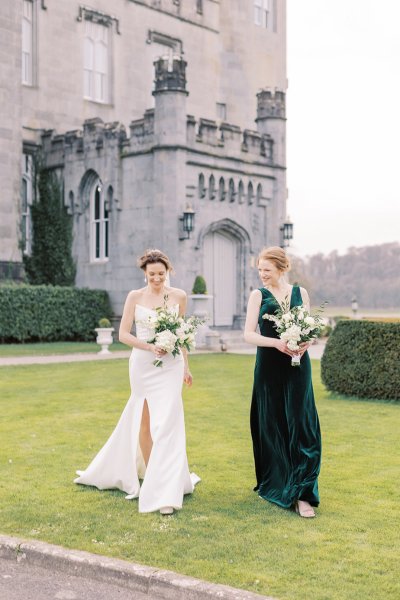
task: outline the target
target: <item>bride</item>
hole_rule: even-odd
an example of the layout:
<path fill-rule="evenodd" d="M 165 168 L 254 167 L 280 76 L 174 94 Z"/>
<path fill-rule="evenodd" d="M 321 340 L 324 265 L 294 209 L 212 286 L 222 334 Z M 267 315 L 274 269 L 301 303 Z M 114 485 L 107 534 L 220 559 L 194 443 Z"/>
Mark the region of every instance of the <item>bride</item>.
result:
<path fill-rule="evenodd" d="M 139 498 L 139 512 L 151 512 L 159 510 L 161 514 L 172 514 L 174 509 L 182 509 L 183 494 L 193 493 L 194 485 L 201 480 L 193 473 L 189 473 L 186 451 L 184 416 L 181 393 L 182 381 L 191 387 L 192 379 L 185 350 L 175 357 L 147 341 L 152 334 L 144 323 L 147 317 L 155 313 L 155 308 L 164 305 L 166 297 L 167 306 L 184 315 L 186 308 L 186 295 L 183 290 L 166 286 L 166 280 L 172 267 L 167 255 L 156 249 L 146 251 L 137 263 L 144 272 L 147 284 L 144 288 L 131 291 L 127 296 L 120 325 L 119 340 L 133 348 L 129 362 L 131 396 L 112 435 L 85 471 L 77 471 L 78 477 L 73 481 L 80 484 L 95 486 L 100 489 L 119 489 L 127 493 L 126 499 Z M 154 358 L 161 358 L 163 364 L 160 368 L 153 365 Z M 136 322 L 136 337 L 130 332 L 134 321 Z M 140 486 L 139 479 L 144 480 Z"/>

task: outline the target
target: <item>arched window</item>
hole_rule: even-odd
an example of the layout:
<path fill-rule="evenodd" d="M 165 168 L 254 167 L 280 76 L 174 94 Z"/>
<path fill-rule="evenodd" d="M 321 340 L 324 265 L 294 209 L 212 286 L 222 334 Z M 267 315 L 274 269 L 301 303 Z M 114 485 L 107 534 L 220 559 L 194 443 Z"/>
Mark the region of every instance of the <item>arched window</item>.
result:
<path fill-rule="evenodd" d="M 244 186 L 243 182 L 240 180 L 238 187 L 238 200 L 239 204 L 240 204 L 244 203 L 245 199 L 245 195 Z"/>
<path fill-rule="evenodd" d="M 91 260 L 92 262 L 108 260 L 109 254 L 109 207 L 106 202 L 104 197 L 103 188 L 98 180 L 92 189 L 90 201 L 91 236 Z"/>
<path fill-rule="evenodd" d="M 236 195 L 234 182 L 233 179 L 230 179 L 229 181 L 228 194 L 229 202 L 234 202 L 235 200 L 235 195 Z"/>
<path fill-rule="evenodd" d="M 256 195 L 257 199 L 257 204 L 260 205 L 262 200 L 262 194 L 263 190 L 262 189 L 262 185 L 258 183 Z"/>
<path fill-rule="evenodd" d="M 209 188 L 208 193 L 209 191 L 209 199 L 214 201 L 216 193 L 215 183 L 215 179 L 213 175 L 211 175 L 209 179 Z"/>
<path fill-rule="evenodd" d="M 110 185 L 107 190 L 106 210 L 107 210 L 109 214 L 113 209 L 114 191 L 112 186 Z"/>
<path fill-rule="evenodd" d="M 198 183 L 198 194 L 200 199 L 204 198 L 206 195 L 205 178 L 202 172 L 199 174 Z"/>
<path fill-rule="evenodd" d="M 68 197 L 68 204 L 67 208 L 68 214 L 73 215 L 74 213 L 75 204 L 75 200 L 73 191 L 70 191 Z"/>
<path fill-rule="evenodd" d="M 226 193 L 225 188 L 225 182 L 223 177 L 221 177 L 219 181 L 219 200 L 224 202 Z"/>
<path fill-rule="evenodd" d="M 247 197 L 248 203 L 249 205 L 253 204 L 254 200 L 254 195 L 253 186 L 252 182 L 249 182 L 248 187 L 248 192 Z"/>
<path fill-rule="evenodd" d="M 33 161 L 32 156 L 24 153 L 22 163 L 21 199 L 21 229 L 22 241 L 21 239 L 22 250 L 24 255 L 30 255 L 32 250 L 32 233 L 31 210 L 33 191 Z"/>

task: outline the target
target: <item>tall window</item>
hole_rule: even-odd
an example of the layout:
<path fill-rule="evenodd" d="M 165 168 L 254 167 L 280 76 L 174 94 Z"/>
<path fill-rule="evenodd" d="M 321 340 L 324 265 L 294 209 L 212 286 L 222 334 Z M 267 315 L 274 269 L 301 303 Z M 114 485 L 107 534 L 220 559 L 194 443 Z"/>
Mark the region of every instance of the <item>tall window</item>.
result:
<path fill-rule="evenodd" d="M 34 23 L 33 0 L 23 0 L 22 27 L 22 83 L 28 85 L 33 85 L 33 55 Z"/>
<path fill-rule="evenodd" d="M 99 182 L 97 182 L 93 189 L 91 197 L 91 205 L 90 209 L 91 217 L 91 260 L 92 262 L 108 260 L 109 254 L 109 212 L 107 204 L 104 197 L 103 190 Z"/>
<path fill-rule="evenodd" d="M 255 24 L 267 28 L 272 28 L 271 13 L 271 5 L 274 0 L 254 0 L 254 20 Z"/>
<path fill-rule="evenodd" d="M 217 119 L 224 121 L 226 121 L 227 117 L 227 107 L 225 103 L 223 103 L 217 102 L 216 105 Z"/>
<path fill-rule="evenodd" d="M 110 102 L 110 31 L 108 26 L 85 19 L 84 59 L 84 94 L 85 98 L 95 101 L 105 103 Z"/>
<path fill-rule="evenodd" d="M 30 255 L 32 250 L 32 233 L 31 212 L 33 185 L 33 165 L 32 156 L 23 153 L 22 158 L 22 169 L 21 192 L 21 226 L 22 250 L 24 255 Z"/>

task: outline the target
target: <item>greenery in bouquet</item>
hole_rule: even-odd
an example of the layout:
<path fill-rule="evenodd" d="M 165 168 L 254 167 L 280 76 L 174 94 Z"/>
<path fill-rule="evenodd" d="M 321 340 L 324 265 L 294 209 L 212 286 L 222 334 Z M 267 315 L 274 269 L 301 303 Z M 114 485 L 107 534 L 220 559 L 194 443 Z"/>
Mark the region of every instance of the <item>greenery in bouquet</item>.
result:
<path fill-rule="evenodd" d="M 154 344 L 158 347 L 175 356 L 179 354 L 181 349 L 185 348 L 188 352 L 195 348 L 195 335 L 198 327 L 204 323 L 204 319 L 195 316 L 183 317 L 179 316 L 174 308 L 167 307 L 168 296 L 164 296 L 164 306 L 156 308 L 156 314 L 148 317 L 143 323 L 152 333 L 151 337 L 148 339 L 148 343 Z M 162 366 L 162 360 L 157 359 L 152 363 L 156 366 Z"/>
<path fill-rule="evenodd" d="M 304 305 L 296 306 L 290 309 L 290 304 L 288 298 L 279 305 L 275 315 L 265 314 L 262 318 L 273 322 L 280 338 L 286 342 L 289 349 L 294 352 L 299 351 L 301 343 L 307 342 L 320 336 L 325 326 L 325 322 L 321 314 L 325 305 L 323 304 L 312 314 L 305 309 Z M 293 357 L 292 362 L 292 366 L 298 366 L 300 362 L 299 358 Z"/>

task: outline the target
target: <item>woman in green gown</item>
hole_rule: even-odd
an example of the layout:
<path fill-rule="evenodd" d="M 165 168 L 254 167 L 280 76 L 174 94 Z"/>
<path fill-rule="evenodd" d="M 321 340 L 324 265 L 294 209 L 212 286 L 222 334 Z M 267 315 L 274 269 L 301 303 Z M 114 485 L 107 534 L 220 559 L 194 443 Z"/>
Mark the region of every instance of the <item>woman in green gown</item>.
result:
<path fill-rule="evenodd" d="M 290 308 L 303 304 L 310 311 L 309 297 L 305 289 L 288 284 L 284 276 L 290 265 L 286 253 L 279 246 L 263 249 L 258 258 L 258 269 L 262 287 L 252 291 L 249 299 L 245 329 L 245 341 L 257 345 L 257 355 L 255 367 L 253 392 L 250 418 L 257 484 L 255 489 L 261 497 L 284 508 L 294 508 L 299 515 L 306 518 L 316 516 L 313 508 L 319 505 L 318 483 L 321 455 L 321 440 L 319 422 L 315 404 L 311 376 L 311 365 L 307 350 L 309 343 L 301 344 L 301 357 L 300 366 L 291 366 L 291 358 L 295 353 L 289 350 L 286 343 L 280 339 L 272 321 L 262 318 L 264 314 L 274 314 L 282 302 L 290 301 Z M 256 331 L 258 325 L 260 333 Z"/>

